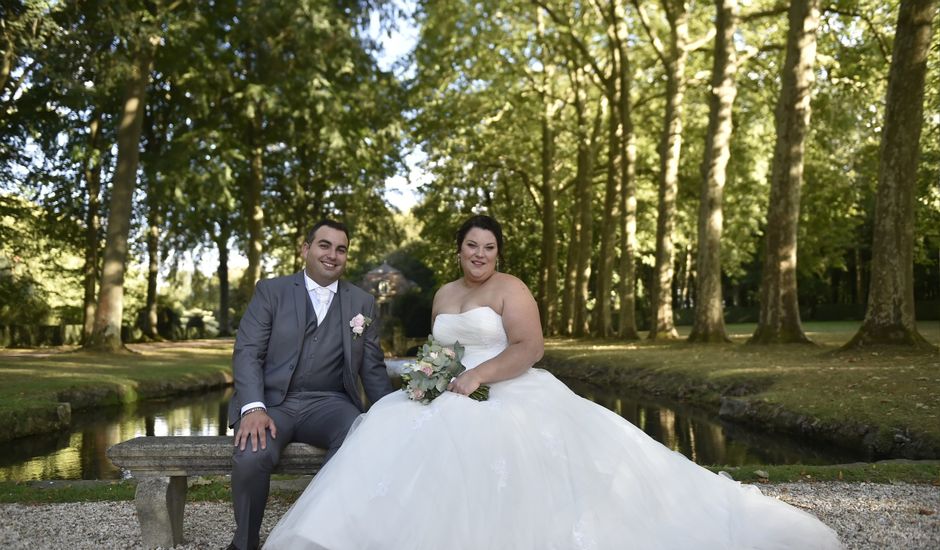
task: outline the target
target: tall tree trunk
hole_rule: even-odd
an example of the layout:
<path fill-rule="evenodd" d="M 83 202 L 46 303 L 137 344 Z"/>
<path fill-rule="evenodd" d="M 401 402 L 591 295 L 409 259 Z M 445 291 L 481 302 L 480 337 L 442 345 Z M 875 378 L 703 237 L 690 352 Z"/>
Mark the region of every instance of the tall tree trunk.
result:
<path fill-rule="evenodd" d="M 118 156 L 110 203 L 101 285 L 96 312 L 94 330 L 85 345 L 86 349 L 111 352 L 123 349 L 121 334 L 123 311 L 123 286 L 132 208 L 133 193 L 136 185 L 140 139 L 146 101 L 146 91 L 149 80 L 152 52 L 149 44 L 142 44 L 132 72 L 126 85 L 125 96 L 117 134 L 118 146 Z"/>
<path fill-rule="evenodd" d="M 310 147 L 305 144 L 301 144 L 294 148 L 294 155 L 297 160 L 297 167 L 292 178 L 291 208 L 293 212 L 292 217 L 293 223 L 293 236 L 291 244 L 298 252 L 303 244 L 311 224 L 310 220 L 317 220 L 322 217 L 319 212 L 311 211 L 312 204 L 307 187 L 314 171 L 311 165 L 310 152 Z M 293 255 L 293 272 L 300 271 L 304 266 L 304 261 L 301 255 L 298 253 Z"/>
<path fill-rule="evenodd" d="M 674 303 L 678 304 L 682 308 L 686 308 L 690 307 L 692 298 L 693 271 L 692 260 L 693 253 L 691 244 L 687 244 L 683 249 L 681 255 L 681 263 L 679 263 L 679 283 L 676 287 L 676 294 L 674 297 Z"/>
<path fill-rule="evenodd" d="M 216 239 L 216 243 L 219 255 L 219 261 L 217 271 L 219 282 L 219 336 L 231 336 L 231 322 L 229 316 L 229 301 L 228 250 L 228 242 L 230 238 L 229 222 L 226 218 L 219 221 L 219 231 Z"/>
<path fill-rule="evenodd" d="M 261 257 L 263 249 L 263 212 L 261 202 L 264 176 L 263 171 L 263 158 L 262 119 L 261 106 L 256 106 L 251 121 L 252 130 L 250 142 L 250 170 L 245 199 L 245 208 L 247 215 L 248 238 L 246 254 L 248 261 L 248 265 L 244 273 L 242 281 L 242 290 L 246 304 L 254 292 L 254 286 L 261 277 Z"/>
<path fill-rule="evenodd" d="M 96 108 L 91 117 L 89 125 L 89 153 L 85 160 L 84 169 L 84 179 L 86 183 L 87 199 L 87 210 L 85 216 L 85 237 L 83 275 L 83 285 L 84 289 L 82 343 L 88 342 L 94 330 L 96 303 L 96 291 L 99 274 L 100 193 L 101 187 L 100 133 L 101 113 Z"/>
<path fill-rule="evenodd" d="M 854 249 L 854 262 L 855 272 L 853 298 L 853 304 L 861 304 L 865 303 L 863 277 L 863 269 L 860 246 L 856 246 Z"/>
<path fill-rule="evenodd" d="M 557 302 L 558 269 L 556 195 L 554 176 L 555 150 L 555 135 L 554 120 L 557 109 L 552 96 L 555 71 L 555 65 L 548 59 L 543 59 L 543 68 L 540 94 L 542 103 L 541 122 L 541 180 L 540 187 L 542 199 L 542 224 L 540 270 L 538 293 L 542 329 L 545 335 L 555 335 L 558 331 L 556 310 Z M 541 44 L 545 33 L 544 12 L 537 8 L 538 36 Z"/>
<path fill-rule="evenodd" d="M 147 291 L 145 305 L 145 318 L 142 329 L 145 337 L 152 340 L 163 340 L 158 331 L 158 285 L 161 253 L 160 240 L 161 230 L 165 222 L 166 203 L 173 194 L 174 181 L 165 182 L 155 164 L 144 168 L 143 174 L 147 182 L 146 204 L 147 208 L 147 235 L 146 239 L 148 258 L 147 281 Z M 158 159 L 165 148 L 164 143 L 167 132 L 167 125 L 158 112 L 151 110 L 144 119 L 144 131 L 146 139 L 146 153 L 150 159 Z"/>
<path fill-rule="evenodd" d="M 147 183 L 146 201 L 147 211 L 147 221 L 146 242 L 148 259 L 147 278 L 147 288 L 142 331 L 144 337 L 153 340 L 159 340 L 160 336 L 157 329 L 158 319 L 158 281 L 160 261 L 160 248 L 159 244 L 160 230 L 163 224 L 162 204 L 164 200 L 161 191 L 159 172 L 153 167 L 148 170 L 146 166 L 143 174 Z M 158 158 L 160 151 L 160 144 L 161 138 L 157 136 L 155 115 L 152 111 L 146 114 L 144 122 L 144 134 L 146 138 L 146 152 L 149 158 Z"/>
<path fill-rule="evenodd" d="M 619 168 L 623 163 L 621 141 L 623 137 L 622 118 L 618 112 L 622 105 L 619 97 L 626 92 L 621 86 L 622 40 L 619 27 L 624 15 L 619 0 L 611 0 L 607 3 L 605 20 L 607 24 L 608 54 L 610 61 L 610 75 L 604 78 L 604 91 L 609 109 L 608 118 L 608 149 L 604 206 L 602 222 L 600 226 L 601 234 L 596 283 L 596 333 L 605 338 L 612 336 L 614 331 L 612 314 L 613 304 L 613 278 L 616 255 L 614 250 L 621 218 L 620 210 L 622 199 L 621 187 L 623 183 Z"/>
<path fill-rule="evenodd" d="M 760 311 L 758 327 L 748 343 L 792 343 L 809 342 L 801 327 L 797 290 L 797 236 L 805 141 L 810 119 L 810 104 L 814 62 L 816 53 L 816 33 L 819 22 L 818 0 L 793 0 L 790 5 L 786 60 L 781 76 L 782 86 L 776 110 L 776 142 L 772 168 L 771 189 L 766 227 L 766 238 L 760 290 Z"/>
<path fill-rule="evenodd" d="M 589 298 L 589 284 L 591 272 L 591 261 L 593 250 L 593 173 L 599 142 L 598 137 L 602 122 L 600 109 L 596 114 L 592 130 L 587 126 L 587 109 L 586 92 L 583 83 L 584 74 L 579 69 L 577 77 L 579 83 L 576 87 L 576 106 L 578 121 L 578 149 L 577 156 L 576 193 L 579 197 L 578 202 L 577 223 L 579 246 L 577 252 L 577 268 L 573 311 L 574 315 L 573 333 L 576 337 L 589 334 L 589 313 L 587 309 Z"/>
<path fill-rule="evenodd" d="M 845 347 L 854 348 L 872 345 L 887 344 L 933 348 L 916 329 L 913 284 L 913 259 L 915 187 L 919 157 L 919 142 L 923 121 L 924 83 L 932 32 L 932 21 L 936 13 L 937 0 L 901 0 L 889 77 L 884 128 L 882 133 L 868 304 L 864 321 L 860 329 Z"/>
<path fill-rule="evenodd" d="M 660 168 L 656 241 L 656 257 L 651 296 L 652 300 L 652 315 L 649 339 L 673 339 L 679 337 L 674 325 L 672 299 L 672 285 L 674 273 L 674 239 L 679 164 L 682 144 L 682 116 L 685 85 L 684 73 L 688 52 L 688 15 L 684 2 L 678 2 L 675 12 L 670 11 L 670 57 L 666 63 L 667 79 L 667 95 L 663 129 L 660 142 Z"/>
<path fill-rule="evenodd" d="M 612 76 L 608 81 L 606 88 L 607 102 L 609 106 L 608 123 L 608 152 L 603 216 L 600 228 L 600 248 L 598 258 L 598 271 L 596 279 L 596 332 L 599 336 L 608 337 L 613 334 L 612 315 L 612 296 L 614 256 L 614 244 L 616 240 L 617 222 L 619 218 L 619 188 L 620 178 L 618 172 L 619 137 L 620 133 L 619 118 L 616 112 L 618 103 L 617 97 L 617 79 Z M 617 75 L 616 61 L 613 66 L 613 75 Z"/>
<path fill-rule="evenodd" d="M 621 150 L 619 155 L 621 160 L 620 203 L 620 289 L 619 336 L 624 339 L 639 339 L 636 323 L 636 269 L 635 258 L 637 245 L 636 228 L 637 205 L 636 196 L 636 140 L 632 118 L 632 108 L 630 96 L 632 85 L 632 77 L 625 37 L 624 21 L 623 17 L 618 17 L 619 23 L 617 29 L 618 40 L 620 92 L 618 96 L 619 105 L 617 111 L 619 116 L 622 135 L 619 143 Z"/>
<path fill-rule="evenodd" d="M 541 321 L 544 333 L 550 335 L 557 333 L 556 309 L 558 277 L 556 196 L 553 178 L 554 156 L 554 143 L 553 108 L 545 97 L 542 124 L 541 173 L 541 189 L 543 209 L 542 216 L 541 260 L 539 289 Z"/>
<path fill-rule="evenodd" d="M 155 340 L 161 339 L 157 329 L 158 319 L 157 303 L 158 281 L 160 258 L 159 240 L 162 217 L 158 203 L 159 198 L 148 196 L 149 209 L 148 216 L 147 242 L 148 262 L 146 304 L 145 308 L 146 318 L 144 329 L 144 335 L 148 338 Z M 152 183 L 151 192 L 155 192 L 156 182 Z"/>
<path fill-rule="evenodd" d="M 560 327 L 561 334 L 569 336 L 573 334 L 574 328 L 574 309 L 576 288 L 578 252 L 580 245 L 580 232 L 578 228 L 580 195 L 575 192 L 572 198 L 565 268 L 565 277 L 563 282 Z"/>
<path fill-rule="evenodd" d="M 726 180 L 732 132 L 732 110 L 737 91 L 735 79 L 737 63 L 733 37 L 736 31 L 738 10 L 737 0 L 718 0 L 716 4 L 716 35 L 709 109 L 709 120 L 706 138 L 705 155 L 702 166 L 702 181 L 698 219 L 698 249 L 696 261 L 695 298 L 695 313 L 692 331 L 689 337 L 689 342 L 721 343 L 730 341 L 726 333 L 723 315 L 723 303 L 721 281 L 721 259 L 720 244 L 723 227 L 723 190 Z"/>

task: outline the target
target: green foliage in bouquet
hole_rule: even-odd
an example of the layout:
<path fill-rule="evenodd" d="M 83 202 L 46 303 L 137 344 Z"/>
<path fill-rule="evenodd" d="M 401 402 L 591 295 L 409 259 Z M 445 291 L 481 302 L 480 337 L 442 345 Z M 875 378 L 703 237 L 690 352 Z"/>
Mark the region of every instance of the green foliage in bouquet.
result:
<path fill-rule="evenodd" d="M 457 342 L 452 346 L 446 346 L 435 340 L 433 336 L 429 336 L 427 342 L 417 351 L 417 360 L 413 363 L 405 365 L 405 371 L 401 376 L 404 390 L 410 399 L 426 404 L 432 401 L 446 391 L 450 381 L 466 370 L 461 361 L 464 354 L 464 347 Z M 488 386 L 481 386 L 468 397 L 482 402 L 488 398 L 489 390 Z"/>

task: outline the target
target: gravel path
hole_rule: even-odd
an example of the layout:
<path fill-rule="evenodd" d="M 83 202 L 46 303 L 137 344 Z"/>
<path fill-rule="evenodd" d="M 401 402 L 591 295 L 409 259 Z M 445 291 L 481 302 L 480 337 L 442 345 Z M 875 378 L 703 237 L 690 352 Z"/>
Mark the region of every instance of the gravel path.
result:
<path fill-rule="evenodd" d="M 837 531 L 847 549 L 940 549 L 940 487 L 930 485 L 849 483 L 828 482 L 766 485 L 758 485 L 765 494 L 779 498 L 814 514 Z M 132 501 L 39 505 L 0 504 L 0 547 L 23 549 L 72 549 L 140 548 L 140 536 Z M 223 548 L 229 543 L 234 522 L 228 503 L 198 502 L 187 504 L 184 531 L 187 543 L 175 548 L 184 549 Z M 290 504 L 283 500 L 272 500 L 262 531 L 266 534 Z"/>

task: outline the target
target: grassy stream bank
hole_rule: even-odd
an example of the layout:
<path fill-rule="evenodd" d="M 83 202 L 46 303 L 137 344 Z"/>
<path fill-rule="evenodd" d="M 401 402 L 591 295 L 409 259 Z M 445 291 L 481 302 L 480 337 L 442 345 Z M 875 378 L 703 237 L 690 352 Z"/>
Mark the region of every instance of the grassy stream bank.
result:
<path fill-rule="evenodd" d="M 724 419 L 772 432 L 783 432 L 818 441 L 835 444 L 867 455 L 872 460 L 887 458 L 940 458 L 940 355 L 888 348 L 861 352 L 839 352 L 838 346 L 849 339 L 857 325 L 849 323 L 807 323 L 806 328 L 815 345 L 757 346 L 742 345 L 753 330 L 753 325 L 729 325 L 734 344 L 714 346 L 688 344 L 681 340 L 669 342 L 615 342 L 604 340 L 549 340 L 541 366 L 561 376 L 583 380 L 600 386 L 621 385 L 649 394 L 687 402 L 719 414 Z M 940 324 L 923 323 L 920 331 L 933 343 L 940 341 Z"/>
<path fill-rule="evenodd" d="M 207 340 L 129 345 L 131 352 L 116 355 L 87 353 L 66 348 L 22 350 L 0 350 L 0 441 L 67 428 L 71 424 L 71 411 L 128 403 L 142 399 L 162 397 L 223 386 L 231 384 L 231 340 Z"/>

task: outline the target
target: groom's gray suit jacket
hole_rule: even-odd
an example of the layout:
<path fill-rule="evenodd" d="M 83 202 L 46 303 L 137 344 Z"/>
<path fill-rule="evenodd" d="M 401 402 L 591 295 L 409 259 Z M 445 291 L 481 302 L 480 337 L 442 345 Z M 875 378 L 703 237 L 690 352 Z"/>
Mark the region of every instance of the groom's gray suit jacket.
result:
<path fill-rule="evenodd" d="M 268 407 L 279 405 L 285 399 L 293 374 L 299 365 L 307 321 L 307 305 L 310 300 L 304 281 L 303 271 L 291 275 L 259 281 L 250 304 L 239 325 L 233 357 L 233 371 L 235 382 L 235 392 L 229 403 L 229 424 L 233 425 L 239 419 L 241 407 L 248 403 L 260 401 Z M 342 384 L 354 404 L 363 412 L 368 408 L 368 403 L 363 401 L 360 391 L 360 383 L 369 402 L 374 402 L 392 390 L 378 340 L 377 310 L 374 297 L 360 288 L 341 280 L 334 301 L 338 300 L 341 317 L 344 363 Z M 373 320 L 361 336 L 355 337 L 348 322 L 359 313 Z M 331 304 L 331 315 L 335 314 L 336 304 Z"/>

